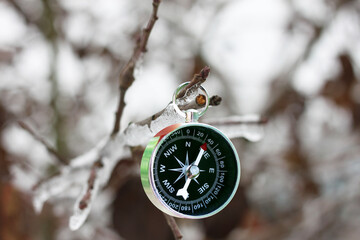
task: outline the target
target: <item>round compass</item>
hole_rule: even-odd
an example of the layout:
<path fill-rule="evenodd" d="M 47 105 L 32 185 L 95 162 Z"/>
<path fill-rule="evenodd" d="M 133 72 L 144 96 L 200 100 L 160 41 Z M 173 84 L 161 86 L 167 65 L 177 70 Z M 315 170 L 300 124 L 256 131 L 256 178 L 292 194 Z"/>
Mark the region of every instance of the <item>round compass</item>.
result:
<path fill-rule="evenodd" d="M 148 197 L 159 209 L 168 214 L 176 217 L 197 219 L 211 216 L 222 210 L 230 201 L 236 192 L 239 183 L 240 175 L 240 165 L 238 156 L 235 149 L 230 140 L 217 129 L 209 125 L 197 123 L 174 124 L 159 132 L 150 142 L 146 148 L 142 159 L 141 168 L 141 178 L 144 189 Z"/>

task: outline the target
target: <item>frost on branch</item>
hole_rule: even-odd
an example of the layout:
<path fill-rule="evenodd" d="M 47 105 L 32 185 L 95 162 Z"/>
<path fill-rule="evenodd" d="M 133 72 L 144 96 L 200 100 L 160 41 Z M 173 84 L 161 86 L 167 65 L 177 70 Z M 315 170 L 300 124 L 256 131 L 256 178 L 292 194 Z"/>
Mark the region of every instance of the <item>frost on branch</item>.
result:
<path fill-rule="evenodd" d="M 145 120 L 138 123 L 132 123 L 125 129 L 124 134 L 126 137 L 126 144 L 129 146 L 134 146 L 141 145 L 146 146 L 149 140 L 158 132 L 167 126 L 180 122 L 184 122 L 184 119 L 176 113 L 175 109 L 173 104 L 169 104 L 164 110 L 160 112 L 160 116 L 156 117 L 157 114 L 150 118 Z M 156 118 L 153 120 L 151 119 Z"/>

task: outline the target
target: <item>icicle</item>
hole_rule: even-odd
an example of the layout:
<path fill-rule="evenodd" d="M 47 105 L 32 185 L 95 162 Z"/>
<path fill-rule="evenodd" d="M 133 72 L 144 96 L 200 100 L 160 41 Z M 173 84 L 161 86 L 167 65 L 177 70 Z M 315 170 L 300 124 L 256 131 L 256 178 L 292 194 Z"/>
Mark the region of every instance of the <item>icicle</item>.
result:
<path fill-rule="evenodd" d="M 83 224 L 87 218 L 90 212 L 91 208 L 91 206 L 95 198 L 98 193 L 99 187 L 99 180 L 95 179 L 91 190 L 89 191 L 87 183 L 83 190 L 82 194 L 80 194 L 75 203 L 74 208 L 74 212 L 69 221 L 69 228 L 74 231 L 80 228 Z M 84 200 L 86 200 L 86 203 L 83 203 Z"/>
<path fill-rule="evenodd" d="M 125 151 L 124 147 L 120 144 L 113 141 L 103 153 L 111 157 L 103 157 L 101 163 L 94 163 L 90 171 L 90 175 L 88 177 L 88 181 L 85 182 L 82 193 L 78 197 L 75 203 L 74 208 L 74 212 L 69 221 L 69 227 L 72 231 L 79 229 L 83 225 L 89 214 L 93 203 L 99 193 L 99 189 L 107 183 L 116 164 L 118 160 L 130 155 L 130 151 Z M 117 150 L 113 149 L 117 148 Z"/>
<path fill-rule="evenodd" d="M 85 173 L 89 170 L 83 169 L 72 169 L 67 167 L 62 170 L 60 175 L 48 180 L 37 187 L 34 193 L 33 201 L 33 205 L 36 212 L 39 213 L 42 211 L 43 204 L 51 198 L 58 196 L 66 197 L 66 190 L 70 188 L 73 185 L 79 184 L 85 180 Z"/>

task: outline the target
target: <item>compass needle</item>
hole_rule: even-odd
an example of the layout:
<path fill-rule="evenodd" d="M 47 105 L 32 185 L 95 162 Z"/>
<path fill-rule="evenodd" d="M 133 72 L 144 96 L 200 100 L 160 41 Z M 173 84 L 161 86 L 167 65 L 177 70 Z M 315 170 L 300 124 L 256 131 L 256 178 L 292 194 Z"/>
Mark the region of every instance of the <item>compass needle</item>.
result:
<path fill-rule="evenodd" d="M 176 195 L 179 196 L 183 196 L 184 200 L 186 200 L 189 196 L 189 194 L 187 190 L 190 184 L 192 179 L 194 179 L 199 176 L 200 171 L 198 167 L 199 164 L 202 157 L 204 153 L 207 149 L 207 144 L 205 143 L 200 146 L 200 151 L 194 163 L 188 168 L 187 173 L 188 177 L 183 188 L 179 189 Z"/>
<path fill-rule="evenodd" d="M 188 193 L 187 189 L 191 181 L 191 178 L 187 178 L 187 179 L 183 188 L 179 189 L 176 195 L 177 196 L 182 196 L 184 199 L 185 200 L 189 197 L 189 193 Z"/>

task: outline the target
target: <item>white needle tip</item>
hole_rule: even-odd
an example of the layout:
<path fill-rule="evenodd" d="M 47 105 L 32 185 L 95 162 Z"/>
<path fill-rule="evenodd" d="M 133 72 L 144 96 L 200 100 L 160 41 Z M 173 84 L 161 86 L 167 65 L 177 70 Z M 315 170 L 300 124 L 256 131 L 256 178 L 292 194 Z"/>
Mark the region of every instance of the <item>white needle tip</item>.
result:
<path fill-rule="evenodd" d="M 189 192 L 188 194 L 187 189 L 182 188 L 180 189 L 179 189 L 176 195 L 177 196 L 182 196 L 184 199 L 185 201 L 189 196 Z"/>

